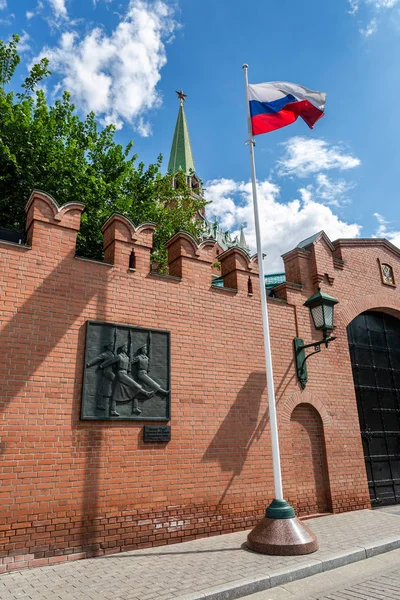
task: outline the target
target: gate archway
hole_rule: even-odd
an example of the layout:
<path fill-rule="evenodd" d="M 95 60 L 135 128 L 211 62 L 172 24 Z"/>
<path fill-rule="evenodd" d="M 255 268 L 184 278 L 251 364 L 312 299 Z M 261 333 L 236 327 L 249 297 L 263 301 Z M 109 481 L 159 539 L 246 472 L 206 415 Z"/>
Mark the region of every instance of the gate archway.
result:
<path fill-rule="evenodd" d="M 372 506 L 400 503 L 400 320 L 386 313 L 375 311 L 367 311 L 357 316 L 349 325 L 347 329 L 361 434 L 371 501 Z"/>

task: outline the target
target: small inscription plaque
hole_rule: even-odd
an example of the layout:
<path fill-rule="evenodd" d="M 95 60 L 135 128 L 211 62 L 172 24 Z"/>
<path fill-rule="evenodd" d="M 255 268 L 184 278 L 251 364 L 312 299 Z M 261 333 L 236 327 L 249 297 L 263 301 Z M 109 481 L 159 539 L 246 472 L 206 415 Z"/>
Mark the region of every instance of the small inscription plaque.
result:
<path fill-rule="evenodd" d="M 170 410 L 170 340 L 168 332 L 152 329 L 146 329 L 134 326 L 92 321 L 88 321 L 86 331 L 86 346 L 83 382 L 81 419 L 112 420 L 169 420 Z"/>
<path fill-rule="evenodd" d="M 171 440 L 171 426 L 144 426 L 144 430 L 143 437 L 144 442 L 166 442 Z"/>

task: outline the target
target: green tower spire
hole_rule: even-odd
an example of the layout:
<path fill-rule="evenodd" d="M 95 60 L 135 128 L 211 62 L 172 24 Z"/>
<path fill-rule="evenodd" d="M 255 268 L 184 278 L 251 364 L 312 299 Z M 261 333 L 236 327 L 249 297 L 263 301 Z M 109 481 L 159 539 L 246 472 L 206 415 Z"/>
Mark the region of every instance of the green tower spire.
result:
<path fill-rule="evenodd" d="M 191 146 L 187 123 L 183 104 L 187 96 L 182 90 L 176 92 L 180 101 L 180 105 L 172 144 L 168 167 L 168 172 L 174 176 L 181 168 L 186 176 L 193 174 L 195 170 Z"/>

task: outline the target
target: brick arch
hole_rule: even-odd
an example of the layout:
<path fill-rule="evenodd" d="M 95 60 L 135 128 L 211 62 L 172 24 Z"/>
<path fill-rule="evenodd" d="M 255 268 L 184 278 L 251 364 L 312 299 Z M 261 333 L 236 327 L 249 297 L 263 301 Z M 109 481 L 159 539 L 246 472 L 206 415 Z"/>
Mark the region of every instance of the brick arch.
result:
<path fill-rule="evenodd" d="M 323 422 L 317 409 L 311 403 L 301 402 L 294 407 L 291 415 L 289 427 L 294 476 L 289 493 L 290 500 L 297 510 L 298 516 L 331 512 L 332 507 L 328 471 Z"/>
<path fill-rule="evenodd" d="M 364 312 L 370 310 L 378 310 L 382 312 L 386 312 L 400 319 L 400 314 L 398 298 L 393 293 L 393 289 L 382 291 L 376 294 L 372 294 L 365 296 L 358 297 L 354 300 L 342 306 L 338 305 L 337 311 L 340 318 L 341 325 L 345 327 L 351 323 L 355 317 Z"/>
<path fill-rule="evenodd" d="M 309 392 L 305 390 L 303 391 L 298 391 L 283 402 L 283 407 L 280 402 L 278 405 L 279 413 L 278 423 L 279 427 L 285 428 L 290 425 L 291 416 L 295 407 L 302 403 L 306 403 L 312 405 L 319 415 L 322 421 L 323 426 L 325 427 L 331 423 L 331 417 L 321 400 L 316 397 Z"/>

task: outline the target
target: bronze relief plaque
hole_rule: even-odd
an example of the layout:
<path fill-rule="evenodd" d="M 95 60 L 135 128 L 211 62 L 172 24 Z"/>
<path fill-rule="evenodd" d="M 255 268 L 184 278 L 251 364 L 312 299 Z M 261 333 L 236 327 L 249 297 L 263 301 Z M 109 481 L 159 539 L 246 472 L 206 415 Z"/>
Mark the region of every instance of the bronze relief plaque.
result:
<path fill-rule="evenodd" d="M 112 420 L 170 420 L 170 332 L 138 327 L 93 321 L 86 321 L 86 342 L 81 414 L 81 419 Z"/>

